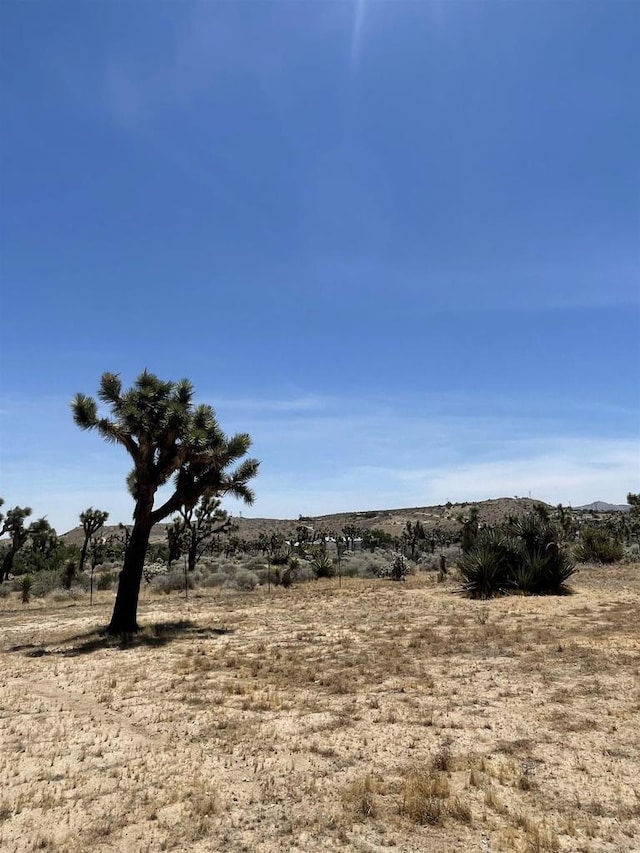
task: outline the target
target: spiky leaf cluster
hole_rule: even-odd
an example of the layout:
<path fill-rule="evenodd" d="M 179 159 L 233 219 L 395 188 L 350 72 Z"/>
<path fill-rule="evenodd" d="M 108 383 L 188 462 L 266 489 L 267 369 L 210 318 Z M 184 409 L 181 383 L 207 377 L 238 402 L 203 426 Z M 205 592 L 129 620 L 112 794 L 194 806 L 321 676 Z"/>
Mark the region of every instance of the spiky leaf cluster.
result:
<path fill-rule="evenodd" d="M 610 564 L 622 560 L 624 556 L 624 548 L 621 542 L 604 529 L 599 529 L 595 527 L 588 527 L 581 529 L 580 540 L 576 546 L 574 553 L 577 560 L 584 563 L 597 563 Z"/>
<path fill-rule="evenodd" d="M 574 571 L 574 566 L 562 540 L 561 533 L 553 524 L 538 513 L 511 520 L 500 526 L 479 531 L 474 547 L 464 555 L 460 566 L 463 579 L 461 590 L 476 598 L 485 599 L 514 590 L 534 594 L 541 594 L 562 591 L 567 581 Z"/>
<path fill-rule="evenodd" d="M 25 519 L 31 515 L 32 511 L 30 507 L 23 507 L 17 506 L 8 510 L 6 516 L 0 516 L 0 520 L 2 524 L 0 528 L 0 535 L 8 534 L 11 540 L 13 549 L 18 550 L 26 540 L 28 534 L 24 526 Z"/>
<path fill-rule="evenodd" d="M 97 397 L 109 410 L 109 417 L 101 415 L 96 400 L 79 392 L 71 405 L 75 422 L 81 429 L 96 430 L 106 441 L 123 445 L 133 458 L 134 466 L 127 480 L 130 492 L 137 503 L 152 498 L 156 491 L 173 479 L 174 491 L 170 498 L 152 512 L 152 522 L 156 523 L 182 507 L 193 507 L 202 494 L 229 494 L 251 504 L 255 496 L 246 483 L 257 473 L 259 463 L 253 459 L 245 460 L 229 471 L 247 452 L 251 445 L 250 437 L 243 433 L 228 438 L 222 431 L 211 406 L 193 404 L 193 386 L 186 378 L 176 382 L 162 380 L 145 370 L 128 391 L 123 391 L 120 377 L 112 373 L 103 373 Z"/>
<path fill-rule="evenodd" d="M 80 513 L 79 518 L 86 537 L 90 538 L 105 524 L 108 519 L 109 515 L 108 511 L 103 511 L 89 507 L 88 509 Z"/>

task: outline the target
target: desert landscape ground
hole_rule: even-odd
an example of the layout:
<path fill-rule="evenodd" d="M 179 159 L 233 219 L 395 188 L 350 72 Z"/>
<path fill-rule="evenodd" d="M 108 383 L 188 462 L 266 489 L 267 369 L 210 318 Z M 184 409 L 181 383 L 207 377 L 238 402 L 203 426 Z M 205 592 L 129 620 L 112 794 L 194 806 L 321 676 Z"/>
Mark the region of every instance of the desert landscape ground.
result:
<path fill-rule="evenodd" d="M 246 593 L 217 588 L 162 595 L 144 588 L 139 614 L 144 630 L 125 646 L 98 633 L 109 617 L 114 593 L 100 592 L 92 609 L 85 595 L 72 600 L 34 599 L 25 606 L 16 594 L 0 601 L 1 639 L 0 849 L 12 853 L 27 851 L 327 851 L 570 851 L 574 853 L 627 853 L 640 850 L 640 573 L 637 563 L 583 567 L 571 580 L 571 596 L 508 596 L 481 603 L 454 594 L 455 576 L 439 584 L 435 572 L 417 572 L 404 583 L 358 578 L 332 579 Z"/>

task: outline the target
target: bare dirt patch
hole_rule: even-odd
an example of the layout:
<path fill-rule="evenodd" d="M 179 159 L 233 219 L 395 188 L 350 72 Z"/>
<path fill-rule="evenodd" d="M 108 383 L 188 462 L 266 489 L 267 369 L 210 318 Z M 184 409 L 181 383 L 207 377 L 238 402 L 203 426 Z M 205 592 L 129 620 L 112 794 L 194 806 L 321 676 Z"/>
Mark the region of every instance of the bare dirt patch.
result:
<path fill-rule="evenodd" d="M 0 601 L 2 664 L 0 677 L 0 848 L 4 851 L 276 851 L 561 851 L 601 853 L 640 851 L 640 568 L 635 566 L 583 569 L 574 579 L 575 595 L 543 598 L 514 597 L 478 603 L 452 595 L 451 584 L 436 584 L 432 574 L 415 575 L 405 584 L 362 580 L 328 581 L 243 595 L 211 590 L 198 592 L 186 602 L 177 595 L 143 598 L 139 616 L 146 630 L 126 645 L 97 632 L 108 620 L 111 596 L 102 592 L 91 610 L 84 602 L 20 604 L 16 596 Z"/>

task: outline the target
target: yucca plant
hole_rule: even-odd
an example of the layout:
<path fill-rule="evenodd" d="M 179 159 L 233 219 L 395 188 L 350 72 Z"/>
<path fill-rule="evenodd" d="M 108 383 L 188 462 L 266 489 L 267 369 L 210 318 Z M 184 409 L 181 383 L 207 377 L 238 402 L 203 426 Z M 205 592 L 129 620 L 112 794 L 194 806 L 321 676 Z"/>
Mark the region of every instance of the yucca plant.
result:
<path fill-rule="evenodd" d="M 327 554 L 326 547 L 323 543 L 315 552 L 311 558 L 310 562 L 316 578 L 332 578 L 335 574 L 335 570 L 332 558 Z"/>
<path fill-rule="evenodd" d="M 486 599 L 506 592 L 513 588 L 513 580 L 510 573 L 510 566 L 512 562 L 513 544 L 502 531 L 494 528 L 485 528 L 479 535 L 474 548 L 467 553 L 463 555 L 460 565 L 463 582 L 461 590 L 468 593 L 472 598 Z"/>
<path fill-rule="evenodd" d="M 538 579 L 545 570 L 546 566 L 544 557 L 537 555 L 529 555 L 523 549 L 522 559 L 513 565 L 512 571 L 514 586 L 519 591 L 527 593 L 535 593 Z"/>
<path fill-rule="evenodd" d="M 537 592 L 551 592 L 560 593 L 566 591 L 566 583 L 576 570 L 574 561 L 566 550 L 559 548 L 547 564 L 544 576 L 540 579 L 545 581 Z"/>
<path fill-rule="evenodd" d="M 549 520 L 538 512 L 522 518 L 511 519 L 500 527 L 481 531 L 475 547 L 463 557 L 461 564 L 463 583 L 460 590 L 475 598 L 484 599 L 516 590 L 531 594 L 540 594 L 563 591 L 565 584 L 574 571 L 574 565 L 563 545 L 560 532 Z"/>
<path fill-rule="evenodd" d="M 594 527 L 587 527 L 582 531 L 580 540 L 574 551 L 576 559 L 580 562 L 588 562 L 610 564 L 622 560 L 624 556 L 624 546 L 604 530 L 599 530 Z"/>

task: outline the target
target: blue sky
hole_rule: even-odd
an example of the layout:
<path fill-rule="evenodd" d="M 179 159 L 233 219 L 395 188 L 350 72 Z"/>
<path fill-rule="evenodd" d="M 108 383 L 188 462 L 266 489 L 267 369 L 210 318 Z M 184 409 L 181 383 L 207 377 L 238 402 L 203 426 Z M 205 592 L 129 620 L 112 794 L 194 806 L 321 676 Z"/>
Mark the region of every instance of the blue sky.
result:
<path fill-rule="evenodd" d="M 619 502 L 640 487 L 640 111 L 638 107 L 640 4 L 633 1 L 511 2 L 435 0 L 238 0 L 234 2 L 6 2 L 0 3 L 1 149 L 0 195 L 2 316 L 1 349 L 0 491 L 8 505 L 27 504 L 64 531 L 89 504 L 109 510 L 112 522 L 130 520 L 126 453 L 73 426 L 68 403 L 76 391 L 94 393 L 103 370 L 119 372 L 127 384 L 145 367 L 164 378 L 190 377 L 201 400 L 213 404 L 226 431 L 250 431 L 262 470 L 255 483 L 257 503 L 244 514 L 281 517 L 528 494 L 554 503 Z"/>

